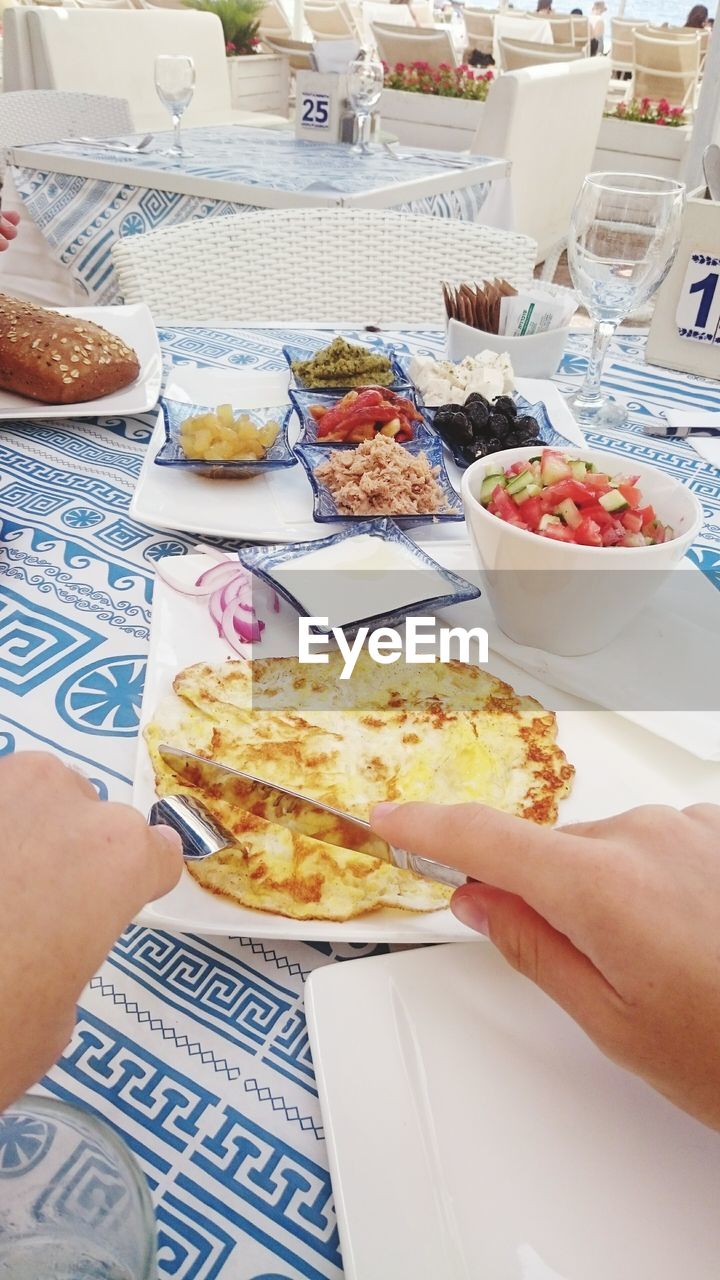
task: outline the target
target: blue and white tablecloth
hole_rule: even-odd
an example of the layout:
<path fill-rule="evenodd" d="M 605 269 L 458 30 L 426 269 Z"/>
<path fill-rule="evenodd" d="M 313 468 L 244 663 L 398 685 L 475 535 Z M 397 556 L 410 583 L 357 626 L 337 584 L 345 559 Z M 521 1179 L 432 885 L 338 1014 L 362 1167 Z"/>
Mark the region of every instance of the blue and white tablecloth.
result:
<path fill-rule="evenodd" d="M 442 152 L 408 154 L 401 160 L 377 146 L 368 157 L 356 155 L 347 145 L 317 145 L 277 131 L 229 127 L 186 130 L 186 144 L 193 154 L 179 163 L 157 152 L 171 142 L 170 134 L 156 134 L 152 153 L 128 155 L 71 142 L 15 149 L 11 177 L 24 208 L 43 234 L 52 252 L 95 304 L 114 302 L 117 292 L 109 253 L 116 238 L 191 221 L 284 204 L 277 192 L 307 197 L 307 203 L 350 205 L 375 193 L 397 188 L 395 208 L 435 216 L 477 221 L 490 192 L 491 182 L 467 183 L 467 172 L 497 167 L 499 162 L 475 155 L 470 159 Z M 448 189 L 441 194 L 407 196 L 404 185 L 448 174 Z M 113 168 L 112 180 L 71 171 L 75 161 L 88 162 L 99 172 Z M 22 163 L 23 150 L 43 155 L 42 162 Z M 228 186 L 243 189 L 243 195 L 230 196 Z M 134 173 L 124 182 L 123 169 Z"/>
<path fill-rule="evenodd" d="M 125 934 L 82 997 L 72 1043 L 42 1086 L 47 1093 L 92 1107 L 117 1127 L 145 1170 L 155 1203 L 159 1233 L 159 1276 L 190 1280 L 340 1280 L 342 1268 L 325 1143 L 303 1013 L 303 984 L 311 969 L 365 955 L 372 947 L 174 936 L 133 925 Z M 128 518 L 128 505 L 156 415 L 133 418 L 4 424 L 0 431 L 0 753 L 48 747 L 92 777 L 101 795 L 129 799 L 150 622 L 154 565 L 161 556 L 184 552 L 192 540 L 139 527 Z M 680 441 L 659 441 L 642 434 L 642 426 L 673 403 L 720 409 L 720 384 L 703 383 L 642 365 L 642 337 L 630 334 L 614 341 L 606 383 L 632 408 L 630 427 L 589 439 L 593 445 L 651 462 L 682 477 L 700 499 L 709 520 L 692 555 L 720 588 L 720 474 Z M 168 363 L 222 367 L 278 365 L 280 345 L 291 336 L 280 331 L 224 331 L 167 328 L 160 335 Z M 578 382 L 584 370 L 588 337 L 574 334 L 557 381 L 564 389 Z M 401 352 L 442 350 L 440 334 L 382 335 Z M 390 1158 L 378 1133 L 378 1159 Z"/>

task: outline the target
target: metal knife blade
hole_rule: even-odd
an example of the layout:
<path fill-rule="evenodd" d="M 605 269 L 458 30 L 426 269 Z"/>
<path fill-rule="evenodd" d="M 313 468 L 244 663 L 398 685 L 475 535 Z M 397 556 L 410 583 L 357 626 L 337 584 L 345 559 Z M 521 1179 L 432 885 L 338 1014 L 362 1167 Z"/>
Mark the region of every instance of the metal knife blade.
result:
<path fill-rule="evenodd" d="M 456 869 L 390 845 L 375 833 L 367 822 L 345 812 L 248 773 L 167 744 L 160 744 L 158 753 L 179 778 L 197 786 L 198 774 L 224 781 L 234 777 L 248 784 L 248 812 L 260 811 L 260 816 L 303 834 L 311 835 L 335 846 L 364 853 L 387 861 L 397 867 L 453 887 L 466 883 L 467 877 Z M 186 857 L 207 857 L 232 842 L 233 837 L 222 829 L 202 805 L 186 796 L 167 797 L 153 806 L 150 821 L 170 823 L 181 833 Z M 242 806 L 244 797 L 235 793 L 232 801 Z"/>
<path fill-rule="evenodd" d="M 393 862 L 388 844 L 373 832 L 369 823 L 340 810 L 316 801 L 282 786 L 270 783 L 253 775 L 167 744 L 161 744 L 158 750 L 163 759 L 179 777 L 197 782 L 198 768 L 204 777 L 215 776 L 221 783 L 233 777 L 248 784 L 247 806 L 249 810 L 302 834 L 315 835 L 328 843 L 347 849 L 366 853 Z M 245 807 L 243 794 L 236 794 L 232 797 L 241 807 Z"/>

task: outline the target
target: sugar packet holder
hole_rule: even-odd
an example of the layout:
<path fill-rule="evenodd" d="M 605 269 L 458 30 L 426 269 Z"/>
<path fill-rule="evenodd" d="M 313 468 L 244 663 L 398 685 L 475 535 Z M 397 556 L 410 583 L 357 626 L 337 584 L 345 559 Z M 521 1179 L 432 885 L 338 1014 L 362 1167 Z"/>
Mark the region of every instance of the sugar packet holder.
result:
<path fill-rule="evenodd" d="M 500 313 L 499 334 L 509 337 L 522 337 L 565 328 L 569 325 L 577 306 L 576 298 L 558 295 L 539 289 L 532 289 L 519 292 L 513 296 L 503 297 L 500 302 Z"/>

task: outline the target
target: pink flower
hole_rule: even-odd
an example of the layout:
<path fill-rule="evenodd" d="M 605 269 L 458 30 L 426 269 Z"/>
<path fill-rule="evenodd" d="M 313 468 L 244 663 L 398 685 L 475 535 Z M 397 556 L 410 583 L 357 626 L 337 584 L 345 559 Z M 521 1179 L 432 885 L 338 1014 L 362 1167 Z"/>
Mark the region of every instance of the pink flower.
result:
<path fill-rule="evenodd" d="M 640 106 L 642 111 L 646 111 L 650 108 L 651 104 L 650 99 L 646 97 L 641 100 Z"/>
<path fill-rule="evenodd" d="M 394 70 L 396 74 L 402 74 L 405 70 L 405 64 L 401 63 L 396 63 Z"/>
<path fill-rule="evenodd" d="M 657 110 L 660 115 L 667 115 L 670 110 L 670 104 L 666 99 L 662 99 L 658 104 Z"/>

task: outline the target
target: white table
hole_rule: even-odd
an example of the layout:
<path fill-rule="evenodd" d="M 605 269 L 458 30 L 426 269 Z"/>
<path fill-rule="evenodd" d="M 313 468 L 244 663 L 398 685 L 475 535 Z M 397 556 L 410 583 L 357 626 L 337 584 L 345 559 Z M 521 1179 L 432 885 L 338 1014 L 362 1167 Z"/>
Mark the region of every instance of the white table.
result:
<path fill-rule="evenodd" d="M 94 303 L 109 303 L 117 298 L 109 251 L 116 238 L 182 222 L 247 210 L 300 206 L 394 208 L 470 221 L 480 220 L 494 181 L 508 177 L 509 161 L 479 156 L 462 157 L 454 153 L 416 151 L 401 161 L 384 147 L 375 147 L 369 156 L 358 156 L 347 146 L 302 142 L 285 133 L 230 126 L 187 130 L 184 141 L 189 153 L 180 163 L 162 154 L 171 137 L 157 134 L 152 152 L 134 155 L 71 142 L 18 147 L 11 150 L 9 174 L 24 209 L 42 233 L 56 261 L 60 261 Z"/>

